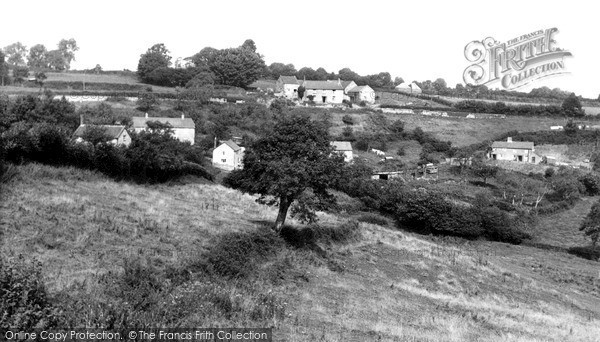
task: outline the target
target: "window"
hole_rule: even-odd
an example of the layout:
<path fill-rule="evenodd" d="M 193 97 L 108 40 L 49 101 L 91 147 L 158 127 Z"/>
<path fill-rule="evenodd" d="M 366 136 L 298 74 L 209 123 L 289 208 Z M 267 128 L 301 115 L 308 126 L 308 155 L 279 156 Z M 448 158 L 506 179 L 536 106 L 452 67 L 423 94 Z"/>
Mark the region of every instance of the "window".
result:
<path fill-rule="evenodd" d="M 222 159 L 222 162 L 225 163 L 226 163 L 227 160 L 226 159 Z"/>
<path fill-rule="evenodd" d="M 225 151 L 223 151 L 223 155 L 225 155 Z"/>
<path fill-rule="evenodd" d="M 535 157 L 532 157 L 532 163 L 535 163 Z"/>

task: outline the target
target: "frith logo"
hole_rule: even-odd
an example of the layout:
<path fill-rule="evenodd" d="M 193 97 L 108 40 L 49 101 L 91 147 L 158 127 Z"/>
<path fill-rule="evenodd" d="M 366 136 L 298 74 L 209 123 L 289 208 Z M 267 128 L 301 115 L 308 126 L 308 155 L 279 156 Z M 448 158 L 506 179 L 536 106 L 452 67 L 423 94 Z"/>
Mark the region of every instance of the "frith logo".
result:
<path fill-rule="evenodd" d="M 559 30 L 555 28 L 549 29 L 536 31 L 510 40 L 504 43 L 500 43 L 493 38 L 489 37 L 481 41 L 473 41 L 465 46 L 465 57 L 473 64 L 466 68 L 463 74 L 463 79 L 467 84 L 476 85 L 484 85 L 490 87 L 497 87 L 510 90 L 519 88 L 541 78 L 558 75 L 566 73 L 564 59 L 573 54 L 556 46 L 556 42 L 553 37 Z"/>

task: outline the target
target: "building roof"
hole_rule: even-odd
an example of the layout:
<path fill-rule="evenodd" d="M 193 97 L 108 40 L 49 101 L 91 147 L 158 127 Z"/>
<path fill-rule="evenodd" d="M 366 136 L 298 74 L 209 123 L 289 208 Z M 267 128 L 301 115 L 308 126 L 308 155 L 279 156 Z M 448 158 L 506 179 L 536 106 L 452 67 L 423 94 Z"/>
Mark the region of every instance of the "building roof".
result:
<path fill-rule="evenodd" d="M 342 86 L 344 89 L 349 85 L 355 81 L 334 80 L 327 80 L 327 82 L 336 83 L 340 82 Z"/>
<path fill-rule="evenodd" d="M 112 139 L 117 139 L 122 133 L 125 129 L 125 126 L 121 125 L 88 125 L 84 124 L 79 126 L 73 134 L 73 138 L 82 137 L 89 127 L 96 127 L 101 128 L 105 130 L 106 135 Z"/>
<path fill-rule="evenodd" d="M 166 123 L 170 124 L 174 128 L 188 128 L 195 129 L 195 124 L 191 118 L 182 118 L 176 117 L 178 118 L 158 117 L 133 117 L 132 120 L 134 128 L 147 128 L 147 121 L 158 121 L 162 123 Z"/>
<path fill-rule="evenodd" d="M 332 141 L 331 144 L 333 146 L 335 151 L 352 151 L 352 147 L 350 142 L 348 141 Z"/>
<path fill-rule="evenodd" d="M 281 75 L 279 78 L 280 81 L 284 84 L 298 84 L 301 82 L 295 77 L 297 76 L 285 76 Z"/>
<path fill-rule="evenodd" d="M 348 93 L 355 92 L 360 92 L 364 90 L 370 90 L 372 91 L 373 89 L 367 85 L 365 86 L 357 86 L 348 91 Z"/>
<path fill-rule="evenodd" d="M 306 80 L 301 83 L 306 89 L 312 89 L 333 90 L 342 90 L 344 89 L 342 85 L 338 84 L 337 82 L 321 81 L 314 81 Z"/>
<path fill-rule="evenodd" d="M 240 146 L 235 143 L 231 140 L 227 140 L 222 143 L 230 147 L 235 152 L 239 151 L 241 148 Z"/>
<path fill-rule="evenodd" d="M 534 143 L 532 142 L 516 141 L 509 142 L 505 141 L 494 141 L 492 144 L 492 148 L 496 148 L 515 149 L 526 149 L 533 150 L 534 148 Z"/>

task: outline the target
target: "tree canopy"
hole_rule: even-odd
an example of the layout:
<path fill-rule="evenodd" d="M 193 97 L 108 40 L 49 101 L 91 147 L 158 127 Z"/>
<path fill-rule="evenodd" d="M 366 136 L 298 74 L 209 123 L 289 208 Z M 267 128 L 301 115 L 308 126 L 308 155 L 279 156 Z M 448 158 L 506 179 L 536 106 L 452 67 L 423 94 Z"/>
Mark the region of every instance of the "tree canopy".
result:
<path fill-rule="evenodd" d="M 274 229 L 279 233 L 284 225 L 289 206 L 309 188 L 317 198 L 323 200 L 331 200 L 332 196 L 326 190 L 336 182 L 344 164 L 342 156 L 333 153 L 327 129 L 319 123 L 312 121 L 307 117 L 294 115 L 279 117 L 272 132 L 257 140 L 247 149 L 243 161 L 243 169 L 233 171 L 225 180 L 225 184 L 251 194 L 260 194 L 259 202 L 269 204 L 279 203 L 279 210 Z"/>
<path fill-rule="evenodd" d="M 164 44 L 160 43 L 154 45 L 148 49 L 145 53 L 141 55 L 139 60 L 137 72 L 142 81 L 147 82 L 150 74 L 155 70 L 161 68 L 167 68 L 170 64 L 171 56 L 169 55 L 169 51 Z"/>

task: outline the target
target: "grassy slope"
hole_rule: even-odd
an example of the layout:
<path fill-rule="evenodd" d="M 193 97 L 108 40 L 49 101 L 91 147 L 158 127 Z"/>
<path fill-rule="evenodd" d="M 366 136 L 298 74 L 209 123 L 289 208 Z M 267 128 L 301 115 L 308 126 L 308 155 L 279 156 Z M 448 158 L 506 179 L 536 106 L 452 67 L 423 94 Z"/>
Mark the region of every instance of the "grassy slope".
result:
<path fill-rule="evenodd" d="M 276 340 L 297 341 L 385 341 L 400 340 L 429 341 L 597 341 L 600 334 L 600 281 L 597 263 L 564 254 L 527 247 L 485 242 L 475 242 L 464 244 L 420 237 L 377 226 L 362 223 L 363 239 L 355 244 L 326 247 L 345 271 L 334 272 L 323 266 L 307 265 L 309 282 L 284 288 L 288 298 L 287 319 L 276 323 Z M 49 288 L 54 292 L 77 280 L 90 279 L 96 274 L 119 268 L 125 258 L 133 254 L 144 254 L 151 257 L 156 264 L 178 262 L 205 248 L 209 238 L 230 231 L 249 229 L 275 216 L 274 209 L 257 205 L 251 197 L 219 186 L 207 184 L 144 186 L 113 182 L 99 175 L 72 169 L 31 165 L 18 167 L 19 175 L 3 190 L 0 205 L 0 224 L 4 236 L 3 255 L 20 253 L 41 259 Z M 341 218 L 324 214 L 323 219 L 329 223 L 342 222 Z"/>
<path fill-rule="evenodd" d="M 420 126 L 424 131 L 433 133 L 439 139 L 452 142 L 454 146 L 464 146 L 491 139 L 496 136 L 514 130 L 525 132 L 547 130 L 554 125 L 564 125 L 565 120 L 560 118 L 510 116 L 505 119 L 469 119 L 457 117 L 444 118 L 418 115 L 394 114 L 384 114 L 390 123 L 399 119 L 405 123 L 405 129 L 410 130 Z M 380 128 L 376 127 L 370 118 L 374 113 L 364 113 L 348 111 L 337 111 L 332 114 L 333 120 L 332 134 L 337 135 L 341 134 L 345 125 L 342 121 L 342 117 L 347 114 L 353 116 L 355 124 L 351 126 L 355 132 L 371 132 L 376 133 Z"/>

